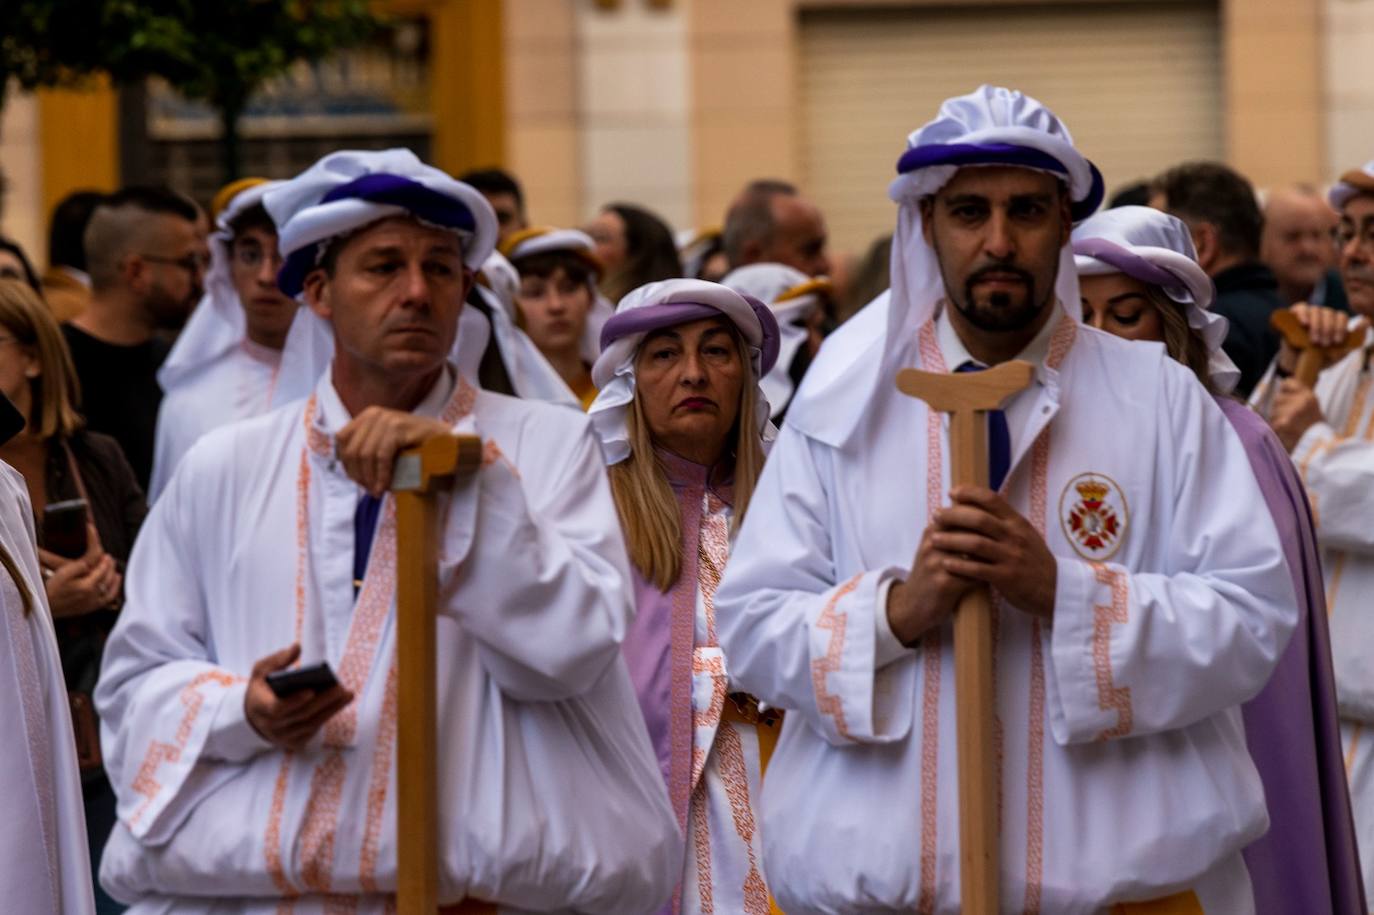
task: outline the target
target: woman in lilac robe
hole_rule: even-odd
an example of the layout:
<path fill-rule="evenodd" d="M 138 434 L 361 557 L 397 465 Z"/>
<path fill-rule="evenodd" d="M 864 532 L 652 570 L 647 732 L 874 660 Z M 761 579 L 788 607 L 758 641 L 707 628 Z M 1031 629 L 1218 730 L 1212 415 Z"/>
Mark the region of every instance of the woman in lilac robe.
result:
<path fill-rule="evenodd" d="M 1073 235 L 1086 323 L 1123 337 L 1164 343 L 1171 357 L 1192 368 L 1214 397 L 1240 438 L 1283 543 L 1302 619 L 1265 689 L 1242 707 L 1248 745 L 1264 785 L 1270 816 L 1270 831 L 1244 851 L 1260 915 L 1366 912 L 1340 742 L 1323 581 L 1308 500 L 1291 460 L 1264 420 L 1229 394 L 1239 374 L 1221 350 L 1227 321 L 1206 311 L 1214 296 L 1213 284 L 1197 262 L 1188 228 L 1176 218 L 1150 208 L 1124 207 L 1102 212 L 1079 226 Z"/>
<path fill-rule="evenodd" d="M 637 614 L 622 646 L 675 811 L 687 839 L 680 885 L 667 912 L 768 913 L 771 903 L 762 868 L 761 839 L 755 805 L 766 759 L 780 725 L 775 715 L 760 713 L 756 702 L 731 687 L 728 664 L 715 635 L 714 593 L 725 567 L 733 527 L 744 514 L 771 432 L 768 405 L 757 384 L 778 358 L 778 326 L 767 306 L 722 286 L 698 280 L 676 280 L 644 286 L 626 296 L 602 330 L 602 353 L 592 371 L 599 393 L 589 412 L 602 442 L 634 572 Z"/>

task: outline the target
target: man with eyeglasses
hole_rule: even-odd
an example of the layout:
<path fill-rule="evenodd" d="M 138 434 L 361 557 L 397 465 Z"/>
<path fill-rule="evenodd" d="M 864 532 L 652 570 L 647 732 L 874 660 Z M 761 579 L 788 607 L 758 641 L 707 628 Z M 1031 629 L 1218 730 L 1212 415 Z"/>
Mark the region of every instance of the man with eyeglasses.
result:
<path fill-rule="evenodd" d="M 113 194 L 97 206 L 82 238 L 93 291 L 88 309 L 62 327 L 79 376 L 82 411 L 91 430 L 111 435 L 120 443 L 142 486 L 146 488 L 151 474 L 156 419 L 163 393 L 155 376 L 171 348 L 163 334 L 180 328 L 203 290 L 205 258 L 196 230 L 197 209 L 191 201 L 165 187 L 130 187 Z"/>
<path fill-rule="evenodd" d="M 211 236 L 211 265 L 206 277 L 206 293 L 157 375 L 165 396 L 159 413 L 152 475 L 149 491 L 150 502 L 158 496 L 184 453 L 205 433 L 233 421 L 260 415 L 282 399 L 280 371 L 282 350 L 299 305 L 279 290 L 276 280 L 282 262 L 278 251 L 277 228 L 261 202 L 266 192 L 281 183 L 259 178 L 245 178 L 223 187 L 212 203 L 217 231 Z"/>
<path fill-rule="evenodd" d="M 1366 328 L 1374 315 L 1374 161 L 1342 175 L 1327 196 L 1339 216 L 1337 239 L 1341 277 L 1354 317 L 1344 312 L 1302 304 L 1291 310 L 1306 327 L 1313 342 L 1323 346 L 1345 339 L 1350 329 L 1366 327 L 1362 345 L 1321 372 L 1313 389 L 1291 377 L 1298 355 L 1285 343 L 1252 400 L 1288 449 L 1304 481 L 1316 524 L 1330 618 L 1331 643 L 1347 773 L 1366 893 L 1374 889 L 1374 652 L 1374 521 L 1374 337 Z"/>

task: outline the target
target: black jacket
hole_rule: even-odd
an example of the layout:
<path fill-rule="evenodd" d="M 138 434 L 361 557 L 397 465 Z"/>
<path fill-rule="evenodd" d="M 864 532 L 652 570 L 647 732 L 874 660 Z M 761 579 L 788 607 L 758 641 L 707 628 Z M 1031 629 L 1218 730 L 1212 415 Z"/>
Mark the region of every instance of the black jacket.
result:
<path fill-rule="evenodd" d="M 1218 296 L 1210 310 L 1227 318 L 1231 325 L 1222 348 L 1240 370 L 1241 376 L 1235 393 L 1247 398 L 1277 352 L 1279 341 L 1269 324 L 1271 313 L 1286 306 L 1278 291 L 1277 281 L 1270 269 L 1257 261 L 1229 268 L 1213 276 Z"/>

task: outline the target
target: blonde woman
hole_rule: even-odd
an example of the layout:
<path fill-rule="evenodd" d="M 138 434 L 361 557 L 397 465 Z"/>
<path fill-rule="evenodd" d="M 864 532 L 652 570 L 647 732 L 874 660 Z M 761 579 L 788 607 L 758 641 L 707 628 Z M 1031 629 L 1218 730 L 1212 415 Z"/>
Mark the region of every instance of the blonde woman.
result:
<path fill-rule="evenodd" d="M 767 913 L 771 902 L 762 870 L 757 800 L 763 768 L 781 723 L 730 684 L 729 665 L 716 640 L 713 598 L 728 555 L 731 533 L 745 515 L 771 434 L 768 406 L 758 384 L 778 359 L 778 323 L 763 303 L 712 282 L 682 279 L 650 284 L 628 294 L 602 330 L 602 353 L 592 370 L 600 394 L 589 410 L 610 467 L 610 480 L 634 572 L 637 612 L 623 648 L 676 815 L 688 838 L 676 904 L 665 911 Z"/>
<path fill-rule="evenodd" d="M 76 375 L 69 352 L 51 312 L 35 292 L 22 282 L 0 279 L 0 388 L 26 423 L 22 431 L 0 445 L 0 458 L 20 473 L 36 525 L 41 581 L 53 617 L 71 708 L 91 842 L 91 855 L 96 861 L 115 821 L 115 798 L 102 766 L 97 721 L 91 697 L 98 677 L 104 645 L 122 600 L 122 574 L 147 507 L 133 471 L 115 439 L 88 431 L 73 405 L 78 397 Z M 114 904 L 101 895 L 102 912 Z"/>

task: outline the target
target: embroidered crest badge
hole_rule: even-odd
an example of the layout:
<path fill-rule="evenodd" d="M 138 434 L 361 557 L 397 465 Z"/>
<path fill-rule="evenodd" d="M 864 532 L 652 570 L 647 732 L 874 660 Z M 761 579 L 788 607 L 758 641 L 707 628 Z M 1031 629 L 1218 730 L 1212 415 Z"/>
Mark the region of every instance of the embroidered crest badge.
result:
<path fill-rule="evenodd" d="M 1091 561 L 1105 561 L 1116 553 L 1124 537 L 1128 521 L 1128 511 L 1124 494 L 1115 482 L 1101 474 L 1085 473 L 1072 478 L 1062 492 L 1060 502 L 1060 517 L 1065 537 L 1082 557 Z"/>

